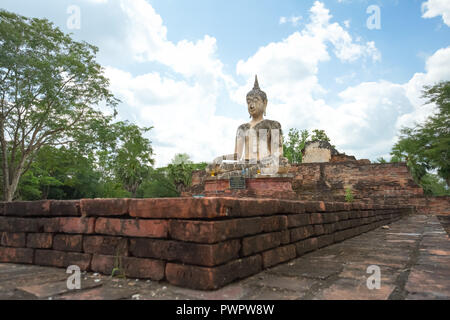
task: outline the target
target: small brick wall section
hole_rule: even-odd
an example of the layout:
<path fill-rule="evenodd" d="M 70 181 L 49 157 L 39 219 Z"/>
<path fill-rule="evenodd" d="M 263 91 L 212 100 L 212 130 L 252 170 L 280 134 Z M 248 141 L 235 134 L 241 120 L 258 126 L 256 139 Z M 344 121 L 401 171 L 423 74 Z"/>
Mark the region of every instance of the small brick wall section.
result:
<path fill-rule="evenodd" d="M 427 205 L 430 209 L 431 213 L 435 213 L 441 215 L 450 215 L 450 196 L 440 196 L 436 197 L 431 197 L 427 198 Z"/>
<path fill-rule="evenodd" d="M 88 199 L 77 201 L 47 201 L 0 203 L 0 262 L 60 267 L 78 265 L 81 269 L 111 275 L 113 268 L 120 266 L 127 277 L 157 280 L 166 280 L 173 285 L 203 290 L 217 289 L 229 283 L 255 274 L 266 268 L 291 260 L 305 253 L 360 234 L 394 221 L 411 212 L 411 207 L 373 205 L 360 203 L 345 203 L 313 201 L 308 202 L 265 199 L 207 198 L 173 198 L 169 199 Z"/>

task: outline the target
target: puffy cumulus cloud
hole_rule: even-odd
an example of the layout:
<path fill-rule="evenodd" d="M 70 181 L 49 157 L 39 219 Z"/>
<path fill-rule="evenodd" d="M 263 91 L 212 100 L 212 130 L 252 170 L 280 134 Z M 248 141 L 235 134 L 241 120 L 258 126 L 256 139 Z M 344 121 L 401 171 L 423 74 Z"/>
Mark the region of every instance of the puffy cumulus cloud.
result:
<path fill-rule="evenodd" d="M 285 39 L 279 42 L 273 42 L 263 47 L 259 48 L 257 52 L 246 60 L 239 61 L 236 68 L 236 73 L 248 79 L 247 83 L 233 92 L 231 97 L 238 103 L 243 103 L 242 99 L 252 84 L 252 75 L 258 73 L 261 87 L 269 93 L 269 100 L 268 115 L 280 120 L 285 128 L 293 127 L 315 129 L 320 123 L 319 119 L 326 117 L 330 108 L 323 99 L 317 99 L 326 91 L 319 83 L 318 74 L 320 63 L 331 59 L 330 53 L 331 49 L 341 62 L 352 62 L 360 58 L 368 58 L 378 60 L 380 55 L 373 42 L 362 44 L 354 41 L 351 35 L 340 24 L 331 22 L 332 17 L 328 9 L 321 2 L 316 1 L 310 10 L 309 21 L 301 31 L 295 32 Z"/>
<path fill-rule="evenodd" d="M 431 104 L 425 105 L 426 101 L 421 98 L 424 85 L 432 85 L 440 81 L 450 80 L 450 47 L 437 50 L 426 62 L 426 73 L 416 73 L 407 83 L 399 84 L 386 81 L 372 82 L 366 82 L 342 91 L 339 96 L 342 100 L 336 108 L 326 107 L 322 117 L 318 123 L 327 130 L 341 148 L 360 157 L 375 158 L 380 155 L 387 156 L 392 146 L 397 139 L 397 134 L 402 127 L 409 126 L 422 121 L 433 112 L 435 106 Z"/>
<path fill-rule="evenodd" d="M 234 81 L 231 76 L 227 75 L 223 72 L 223 64 L 216 56 L 217 47 L 215 38 L 207 35 L 202 39 L 193 42 L 185 40 L 174 43 L 167 39 L 167 29 L 164 25 L 161 17 L 147 1 L 143 0 L 119 0 L 121 7 L 127 18 L 126 31 L 126 35 L 127 48 L 131 48 L 131 52 L 134 59 L 141 62 L 152 61 L 158 62 L 169 67 L 174 71 L 186 77 L 193 78 L 198 81 L 201 81 L 204 85 L 217 84 L 216 80 L 223 80 L 227 86 L 234 86 Z"/>
<path fill-rule="evenodd" d="M 432 18 L 441 15 L 444 22 L 447 26 L 450 26 L 450 1 L 446 0 L 428 0 L 422 4 L 422 10 L 423 14 L 422 17 L 425 18 Z"/>
<path fill-rule="evenodd" d="M 233 98 L 239 103 L 243 103 L 241 97 L 245 95 L 247 90 L 252 87 L 252 75 L 259 73 L 261 80 L 261 84 L 271 93 L 270 95 L 281 101 L 285 101 L 295 96 L 301 95 L 303 91 L 308 92 L 321 89 L 317 82 L 318 62 L 329 60 L 329 56 L 325 44 L 317 38 L 295 32 L 285 40 L 276 43 L 272 43 L 265 47 L 260 48 L 256 53 L 246 61 L 239 61 L 237 65 L 237 74 L 245 77 L 250 80 L 233 94 Z"/>
<path fill-rule="evenodd" d="M 416 122 L 423 121 L 433 110 L 433 105 L 423 106 L 427 102 L 421 97 L 424 85 L 432 85 L 441 81 L 446 81 L 450 80 L 450 45 L 449 47 L 440 49 L 427 59 L 425 67 L 426 73 L 416 73 L 409 82 L 404 85 L 406 91 L 406 95 L 411 103 L 415 107 L 413 113 L 401 116 L 398 120 L 398 126 L 409 126 Z"/>
<path fill-rule="evenodd" d="M 112 92 L 123 102 L 119 107 L 119 118 L 128 119 L 142 126 L 155 126 L 149 135 L 153 142 L 157 167 L 167 165 L 176 153 L 188 153 L 194 161 L 202 161 L 211 160 L 218 155 L 230 153 L 234 150 L 234 137 L 239 123 L 235 120 L 215 115 L 217 99 L 221 89 L 235 86 L 234 79 L 223 72 L 223 64 L 217 56 L 217 46 L 215 38 L 207 35 L 196 41 L 183 40 L 175 43 L 167 39 L 167 30 L 162 18 L 146 0 L 108 0 L 109 5 L 119 9 L 121 19 L 124 23 L 122 37 L 115 39 L 116 51 L 138 63 L 155 62 L 163 65 L 175 76 L 170 76 L 165 73 L 153 72 L 140 75 L 136 75 L 112 66 L 106 67 L 106 75 L 110 80 Z"/>
<path fill-rule="evenodd" d="M 329 23 L 332 17 L 323 3 L 316 1 L 310 10 L 311 14 L 310 18 L 311 22 L 306 26 L 306 30 L 303 31 L 304 34 L 308 34 L 312 36 L 317 37 L 324 42 L 331 42 L 334 47 L 334 53 L 340 60 L 348 62 L 354 61 L 361 57 L 366 56 L 370 57 L 375 61 L 380 59 L 380 54 L 375 47 L 373 42 L 369 42 L 364 44 L 355 43 L 349 33 L 338 23 Z"/>
<path fill-rule="evenodd" d="M 344 62 L 351 62 L 363 57 L 368 57 L 374 60 L 380 60 L 380 55 L 373 42 L 362 44 L 356 43 L 348 32 L 339 24 L 330 22 L 332 17 L 323 3 L 316 1 L 310 11 L 310 21 L 302 31 L 295 32 L 285 39 L 279 42 L 273 42 L 261 48 L 252 56 L 245 61 L 241 60 L 237 63 L 236 73 L 249 79 L 256 73 L 261 74 L 265 87 L 270 90 L 271 95 L 282 101 L 285 101 L 303 94 L 310 94 L 316 92 L 324 92 L 318 83 L 317 76 L 319 63 L 331 59 L 327 48 L 330 43 L 337 58 Z M 242 102 L 240 98 L 251 84 L 250 80 L 246 84 L 235 91 L 232 96 L 238 103 Z"/>
<path fill-rule="evenodd" d="M 365 82 L 353 87 L 348 88 L 339 94 L 341 101 L 336 108 L 329 108 L 319 121 L 321 127 L 325 127 L 338 146 L 350 154 L 354 154 L 362 158 L 373 158 L 388 152 L 392 146 L 393 140 L 398 130 L 397 125 L 397 120 L 401 115 L 413 112 L 413 107 L 407 97 L 404 86 L 385 81 L 379 82 Z"/>
<path fill-rule="evenodd" d="M 343 90 L 339 95 L 339 101 L 327 101 L 323 98 L 326 91 L 319 83 L 318 74 L 321 63 L 330 60 L 333 53 L 343 63 L 366 59 L 378 60 L 380 56 L 373 41 L 362 44 L 359 38 L 354 39 L 340 24 L 331 22 L 332 16 L 321 2 L 315 2 L 310 11 L 309 21 L 302 30 L 293 33 L 284 40 L 271 43 L 258 49 L 254 55 L 237 63 L 236 74 L 248 80 L 243 86 L 237 86 L 233 78 L 223 72 L 223 65 L 217 57 L 217 44 L 215 38 L 207 35 L 196 41 L 185 40 L 174 43 L 167 39 L 167 30 L 162 19 L 145 0 L 110 0 L 108 2 L 116 1 L 127 18 L 124 27 L 126 31 L 123 48 L 129 48 L 130 57 L 142 62 L 160 62 L 178 75 L 174 78 L 155 72 L 137 75 L 111 67 L 106 69 L 114 93 L 123 101 L 119 114 L 143 126 L 155 126 L 150 134 L 156 155 L 157 166 L 166 165 L 176 153 L 189 153 L 195 161 L 208 161 L 218 155 L 230 153 L 233 149 L 236 130 L 241 121 L 216 115 L 216 108 L 219 91 L 224 88 L 237 103 L 244 104 L 246 94 L 252 86 L 254 73 L 258 73 L 262 89 L 266 91 L 269 97 L 268 118 L 279 120 L 285 130 L 292 127 L 311 129 L 325 129 L 338 149 L 361 158 L 374 158 L 388 155 L 400 127 L 422 119 L 432 111 L 432 106 L 422 107 L 423 102 L 420 97 L 423 85 L 450 79 L 450 48 L 441 49 L 427 59 L 425 72 L 415 74 L 408 83 L 398 84 L 386 81 L 366 82 Z"/>
<path fill-rule="evenodd" d="M 207 92 L 203 86 L 197 83 L 191 85 L 184 81 L 179 81 L 163 77 L 157 72 L 136 76 L 118 69 L 108 67 L 105 72 L 111 83 L 111 88 L 122 101 L 121 114 L 133 114 L 135 117 L 134 121 L 142 126 L 154 126 L 151 135 L 155 149 L 157 166 L 168 164 L 176 153 L 188 153 L 194 161 L 212 160 L 216 155 L 231 153 L 234 148 L 234 138 L 239 121 L 215 115 L 216 95 Z"/>
<path fill-rule="evenodd" d="M 375 159 L 379 156 L 388 156 L 392 146 L 401 127 L 410 125 L 417 121 L 421 121 L 432 112 L 433 106 L 423 106 L 424 102 L 420 97 L 423 86 L 450 79 L 450 48 L 441 49 L 427 59 L 425 73 L 417 73 L 406 83 L 393 83 L 388 81 L 366 82 L 346 89 L 339 93 L 337 100 L 328 101 L 323 98 L 326 91 L 319 83 L 318 72 L 322 62 L 330 60 L 332 51 L 341 62 L 352 62 L 362 58 L 381 59 L 374 42 L 361 43 L 353 40 L 352 36 L 339 23 L 332 23 L 329 10 L 320 2 L 315 2 L 310 11 L 310 21 L 303 30 L 294 33 L 280 42 L 274 42 L 258 49 L 256 53 L 245 61 L 241 60 L 237 65 L 237 74 L 248 78 L 247 83 L 233 92 L 233 99 L 239 103 L 252 84 L 252 75 L 258 72 L 261 88 L 269 94 L 268 117 L 279 120 L 284 128 L 325 129 L 338 149 L 361 158 Z"/>

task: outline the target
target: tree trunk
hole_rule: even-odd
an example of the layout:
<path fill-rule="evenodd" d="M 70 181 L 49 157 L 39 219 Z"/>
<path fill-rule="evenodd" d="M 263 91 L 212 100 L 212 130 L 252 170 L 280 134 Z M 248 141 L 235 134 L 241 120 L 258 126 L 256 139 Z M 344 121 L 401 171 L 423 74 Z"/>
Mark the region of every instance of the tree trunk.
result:
<path fill-rule="evenodd" d="M 12 174 L 8 177 L 11 179 L 5 179 L 4 177 L 4 184 L 3 182 L 4 187 L 3 194 L 4 201 L 8 202 L 12 202 L 14 198 L 14 195 L 16 191 L 21 177 L 23 173 L 24 165 L 24 164 L 28 157 L 24 156 L 21 160 L 17 168 L 12 168 L 11 173 Z"/>
<path fill-rule="evenodd" d="M 7 151 L 7 144 L 6 140 L 4 136 L 4 124 L 3 120 L 1 121 L 0 122 L 0 133 L 2 157 L 3 187 L 3 200 L 8 202 L 12 201 L 12 195 L 10 194 L 9 181 L 10 181 L 9 176 L 9 172 Z"/>
<path fill-rule="evenodd" d="M 12 192 L 10 187 L 9 185 L 5 187 L 4 186 L 3 199 L 4 201 L 8 202 L 12 202 L 14 193 L 16 191 Z"/>

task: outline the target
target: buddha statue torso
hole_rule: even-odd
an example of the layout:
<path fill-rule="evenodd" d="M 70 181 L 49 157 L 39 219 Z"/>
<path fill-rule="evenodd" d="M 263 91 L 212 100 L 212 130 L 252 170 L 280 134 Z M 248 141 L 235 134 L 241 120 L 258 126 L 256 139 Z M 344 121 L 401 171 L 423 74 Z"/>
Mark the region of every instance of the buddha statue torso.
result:
<path fill-rule="evenodd" d="M 235 148 L 235 154 L 237 154 L 237 160 L 250 161 L 260 161 L 270 156 L 282 156 L 282 148 L 283 144 L 282 137 L 283 137 L 280 123 L 272 120 L 264 119 L 253 126 L 249 123 L 242 124 L 237 130 Z"/>

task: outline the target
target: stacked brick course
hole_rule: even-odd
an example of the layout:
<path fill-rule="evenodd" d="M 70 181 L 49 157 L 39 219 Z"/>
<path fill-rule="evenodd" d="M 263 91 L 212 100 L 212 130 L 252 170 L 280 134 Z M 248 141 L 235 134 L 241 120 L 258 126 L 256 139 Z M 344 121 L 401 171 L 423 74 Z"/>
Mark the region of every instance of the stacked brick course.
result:
<path fill-rule="evenodd" d="M 356 162 L 345 162 L 341 163 L 319 163 L 303 164 L 291 167 L 291 172 L 296 176 L 293 180 L 293 187 L 300 199 L 309 200 L 320 198 L 320 200 L 337 201 L 344 201 L 346 188 L 351 188 L 355 199 L 366 202 L 394 201 L 392 202 L 406 201 L 406 199 L 419 197 L 423 196 L 423 190 L 414 181 L 405 163 L 369 164 L 363 164 Z"/>
<path fill-rule="evenodd" d="M 77 265 L 83 270 L 111 274 L 114 268 L 118 268 L 128 277 L 158 280 L 164 279 L 175 285 L 197 289 L 207 290 L 219 288 L 231 282 L 257 273 L 264 269 L 295 258 L 305 253 L 357 235 L 396 220 L 411 212 L 411 208 L 405 206 L 311 201 L 297 201 L 266 199 L 222 198 L 126 199 L 85 199 L 78 201 L 47 201 L 0 203 L 0 262 L 32 264 L 60 267 Z"/>

